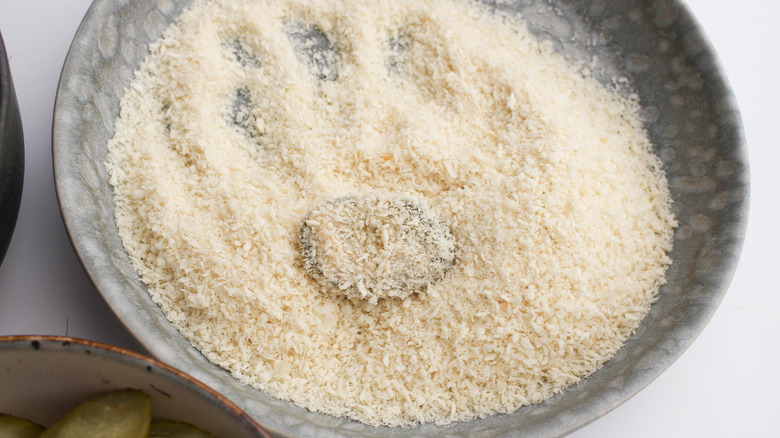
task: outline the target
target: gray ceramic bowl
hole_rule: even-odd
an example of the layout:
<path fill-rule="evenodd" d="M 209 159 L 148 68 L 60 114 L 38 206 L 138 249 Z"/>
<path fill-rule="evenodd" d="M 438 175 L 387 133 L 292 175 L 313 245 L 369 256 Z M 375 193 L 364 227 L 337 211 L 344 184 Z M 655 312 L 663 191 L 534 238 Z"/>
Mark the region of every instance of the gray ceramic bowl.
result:
<path fill-rule="evenodd" d="M 14 87 L 4 43 L 0 34 L 0 263 L 2 262 L 11 239 L 16 224 L 22 192 L 24 168 L 24 148 L 22 124 Z"/>
<path fill-rule="evenodd" d="M 242 438 L 266 438 L 270 436 L 255 420 L 221 395 L 186 374 L 150 358 L 125 350 L 89 341 L 66 337 L 39 336 L 0 337 L 0 396 L 0 412 L 27 419 L 46 426 L 58 419 L 81 402 L 109 391 L 131 388 L 142 390 L 153 398 L 153 420 L 172 420 L 190 423 L 221 437 Z"/>
<path fill-rule="evenodd" d="M 647 318 L 615 357 L 598 372 L 543 403 L 522 408 L 516 413 L 438 427 L 431 425 L 397 429 L 378 428 L 307 411 L 239 383 L 226 372 L 211 364 L 174 329 L 150 298 L 132 267 L 118 236 L 113 216 L 112 192 L 104 165 L 107 140 L 111 137 L 120 97 L 149 46 L 190 1 L 186 0 L 153 1 L 96 0 L 77 33 L 64 67 L 56 102 L 53 137 L 56 185 L 64 221 L 81 261 L 102 295 L 124 324 L 154 356 L 189 373 L 223 393 L 280 436 L 352 436 L 393 437 L 446 435 L 456 437 L 516 436 L 558 436 L 573 431 L 613 409 L 644 387 L 681 355 L 707 323 L 724 296 L 738 260 L 744 236 L 748 206 L 748 169 L 740 117 L 735 103 L 712 49 L 685 7 L 676 0 L 551 0 L 547 1 L 521 0 L 499 8 L 522 13 L 538 37 L 548 40 L 569 58 L 588 60 L 597 55 L 604 66 L 595 74 L 606 81 L 618 73 L 627 79 L 625 88 L 640 94 L 644 121 L 667 172 L 679 225 L 674 236 L 673 264 L 667 272 L 667 282 Z"/>

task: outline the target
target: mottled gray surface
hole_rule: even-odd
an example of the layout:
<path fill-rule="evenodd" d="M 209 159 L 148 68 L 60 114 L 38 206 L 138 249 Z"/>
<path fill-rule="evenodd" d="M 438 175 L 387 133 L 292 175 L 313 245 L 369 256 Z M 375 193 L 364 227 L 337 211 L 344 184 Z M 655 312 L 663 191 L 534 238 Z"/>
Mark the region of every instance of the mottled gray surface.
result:
<path fill-rule="evenodd" d="M 524 408 L 515 413 L 439 427 L 431 425 L 399 429 L 377 428 L 306 411 L 240 384 L 200 355 L 168 322 L 150 298 L 131 266 L 119 240 L 113 217 L 112 195 L 103 163 L 123 88 L 129 83 L 148 46 L 190 1 L 159 1 L 97 0 L 88 12 L 66 61 L 56 102 L 53 139 L 56 184 L 66 226 L 84 267 L 119 318 L 153 355 L 216 388 L 280 436 L 433 436 L 472 437 L 515 436 L 546 437 L 566 434 L 603 415 L 636 393 L 679 357 L 707 323 L 725 294 L 741 251 L 748 211 L 748 178 L 747 159 L 739 113 L 713 52 L 686 9 L 677 0 L 564 0 L 500 2 L 499 9 L 522 13 L 535 33 L 572 59 L 588 62 L 597 56 L 601 64 L 594 74 L 622 94 L 636 93 L 641 97 L 644 121 L 667 172 L 679 223 L 671 256 L 674 260 L 658 301 L 633 337 L 603 369 L 548 401 Z"/>

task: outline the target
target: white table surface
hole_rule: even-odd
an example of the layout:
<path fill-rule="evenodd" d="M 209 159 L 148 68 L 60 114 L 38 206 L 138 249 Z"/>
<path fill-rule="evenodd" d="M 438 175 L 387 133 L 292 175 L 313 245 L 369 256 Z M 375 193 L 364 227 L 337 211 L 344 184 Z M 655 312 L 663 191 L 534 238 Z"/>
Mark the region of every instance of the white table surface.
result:
<path fill-rule="evenodd" d="M 747 236 L 739 266 L 723 303 L 696 342 L 661 376 L 633 398 L 604 417 L 570 435 L 579 438 L 610 436 L 653 437 L 757 437 L 780 436 L 776 422 L 780 411 L 780 291 L 778 283 L 780 236 L 777 229 L 780 222 L 780 170 L 780 144 L 777 129 L 780 124 L 780 48 L 780 38 L 776 29 L 780 3 L 774 0 L 687 0 L 687 4 L 701 23 L 720 57 L 738 101 L 744 121 L 751 165 L 751 210 Z M 0 335 L 25 334 L 70 335 L 143 351 L 107 306 L 86 275 L 71 246 L 62 223 L 54 190 L 51 153 L 51 127 L 53 106 L 59 74 L 73 36 L 91 1 L 85 0 L 0 0 L 0 28 L 6 45 L 23 120 L 26 154 L 24 190 L 17 228 L 0 271 Z"/>

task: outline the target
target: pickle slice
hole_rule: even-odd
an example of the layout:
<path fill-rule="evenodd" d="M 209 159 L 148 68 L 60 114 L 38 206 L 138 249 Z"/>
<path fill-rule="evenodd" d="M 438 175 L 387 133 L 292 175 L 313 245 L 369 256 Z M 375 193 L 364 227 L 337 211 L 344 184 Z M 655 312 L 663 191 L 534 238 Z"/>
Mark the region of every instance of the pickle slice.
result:
<path fill-rule="evenodd" d="M 215 436 L 197 427 L 187 423 L 175 421 L 161 421 L 152 423 L 148 434 L 148 438 L 215 438 Z"/>
<path fill-rule="evenodd" d="M 43 438 L 145 438 L 148 432 L 151 421 L 152 402 L 151 397 L 139 390 L 128 389 L 108 393 L 82 403 L 58 420 L 39 436 Z"/>
<path fill-rule="evenodd" d="M 26 419 L 4 414 L 0 414 L 0 437 L 5 438 L 38 438 L 44 430 L 44 427 Z"/>

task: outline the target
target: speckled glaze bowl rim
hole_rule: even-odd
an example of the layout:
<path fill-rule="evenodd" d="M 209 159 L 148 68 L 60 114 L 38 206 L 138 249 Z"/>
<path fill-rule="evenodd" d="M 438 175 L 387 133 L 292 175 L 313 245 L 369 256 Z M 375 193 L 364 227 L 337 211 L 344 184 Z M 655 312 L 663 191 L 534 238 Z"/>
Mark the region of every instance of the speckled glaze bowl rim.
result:
<path fill-rule="evenodd" d="M 1 133 L 11 110 L 11 104 L 10 94 L 12 91 L 10 77 L 10 67 L 2 33 L 0 33 L 0 131 Z"/>
<path fill-rule="evenodd" d="M 685 321 L 664 330 L 662 339 L 675 341 L 675 348 L 650 357 L 638 356 L 646 362 L 641 369 L 628 376 L 621 374 L 615 375 L 623 381 L 608 393 L 588 398 L 587 402 L 574 405 L 562 401 L 560 394 L 544 402 L 572 408 L 547 417 L 534 417 L 527 429 L 509 431 L 502 429 L 494 433 L 491 428 L 497 424 L 493 419 L 499 415 L 472 421 L 476 429 L 468 431 L 481 436 L 513 436 L 518 433 L 529 436 L 560 436 L 570 433 L 603 416 L 633 396 L 650 383 L 683 354 L 707 324 L 725 295 L 736 268 L 743 243 L 747 223 L 749 189 L 746 145 L 737 105 L 714 50 L 687 8 L 678 0 L 658 0 L 651 5 L 662 3 L 677 11 L 687 27 L 688 32 L 696 37 L 700 55 L 694 64 L 704 71 L 721 100 L 710 103 L 719 123 L 727 116 L 733 116 L 725 143 L 732 148 L 730 155 L 744 167 L 733 179 L 745 193 L 730 213 L 726 229 L 718 228 L 718 236 L 730 246 L 719 255 L 717 276 L 706 283 L 706 300 L 684 317 Z M 115 280 L 104 278 L 91 259 L 93 248 L 101 243 L 89 239 L 76 221 L 72 211 L 77 200 L 62 175 L 68 173 L 65 157 L 58 157 L 57 145 L 64 133 L 58 133 L 60 104 L 65 94 L 66 76 L 74 50 L 73 45 L 64 66 L 55 106 L 53 151 L 55 160 L 55 177 L 58 198 L 66 227 L 76 252 L 92 281 L 131 333 L 159 359 L 176 364 L 184 364 L 198 355 L 189 351 L 180 356 L 170 348 L 154 344 L 161 341 L 161 335 L 130 313 L 115 301 L 120 291 Z M 372 433 L 393 436 L 441 434 L 457 434 L 464 431 L 446 427 L 439 429 L 426 425 L 420 428 L 402 428 L 392 431 L 380 427 Z M 297 418 L 305 417 L 306 433 L 316 436 L 338 436 L 336 432 L 328 433 L 324 414 L 296 414 Z M 214 386 L 244 406 L 248 403 L 242 392 L 233 385 L 223 385 L 226 372 L 218 375 L 201 375 L 208 382 L 220 382 Z M 288 423 L 273 409 L 262 407 L 260 415 L 271 413 L 277 414 L 266 427 L 270 431 L 287 437 Z M 564 393 L 581 393 L 590 390 L 587 382 L 608 368 L 612 376 L 614 357 L 604 367 L 577 385 L 567 388 Z M 85 31 L 85 25 L 97 16 L 96 6 L 106 6 L 111 0 L 95 0 L 74 39 L 74 44 Z M 339 430 L 348 436 L 359 436 L 360 428 Z M 633 341 L 633 336 L 620 351 L 618 357 Z M 148 318 L 154 322 L 160 318 L 161 313 Z M 254 407 L 245 408 L 250 413 L 257 415 Z M 267 401 L 264 394 L 258 391 L 257 397 Z M 205 372 L 192 366 L 192 371 Z"/>
<path fill-rule="evenodd" d="M 4 131 L 8 119 L 13 108 L 11 107 L 12 99 L 8 99 L 13 91 L 10 72 L 10 66 L 2 34 L 0 32 L 0 132 Z M 4 145 L 0 144 L 0 148 Z"/>
<path fill-rule="evenodd" d="M 160 374 L 179 385 L 188 387 L 219 406 L 232 417 L 243 424 L 246 428 L 256 431 L 257 435 L 264 438 L 271 438 L 270 434 L 251 416 L 234 403 L 215 390 L 200 381 L 178 369 L 147 356 L 129 350 L 103 343 L 80 338 L 65 336 L 35 335 L 10 335 L 0 337 L 0 352 L 27 351 L 31 349 L 37 351 L 53 351 L 77 354 L 88 354 L 98 358 L 102 357 L 126 364 L 139 369 L 154 370 L 156 374 Z"/>

